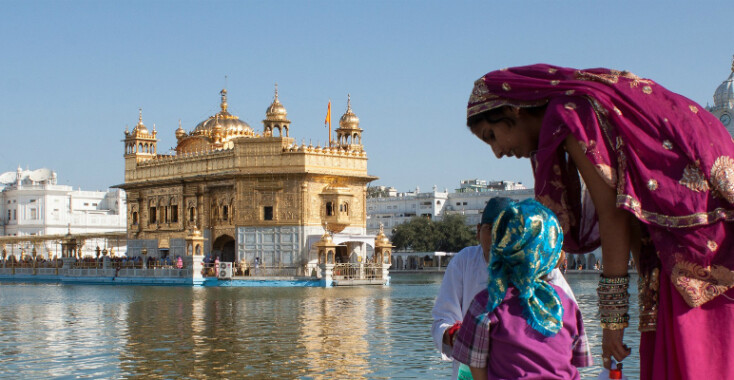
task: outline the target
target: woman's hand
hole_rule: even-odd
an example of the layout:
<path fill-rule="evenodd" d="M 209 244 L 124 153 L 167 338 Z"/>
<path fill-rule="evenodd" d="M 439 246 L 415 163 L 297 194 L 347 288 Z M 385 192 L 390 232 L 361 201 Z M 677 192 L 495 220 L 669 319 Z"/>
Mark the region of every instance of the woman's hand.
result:
<path fill-rule="evenodd" d="M 602 363 L 604 368 L 611 369 L 611 362 L 610 358 L 613 356 L 618 363 L 631 354 L 631 349 L 623 343 L 624 329 L 615 330 L 603 329 L 602 344 Z"/>

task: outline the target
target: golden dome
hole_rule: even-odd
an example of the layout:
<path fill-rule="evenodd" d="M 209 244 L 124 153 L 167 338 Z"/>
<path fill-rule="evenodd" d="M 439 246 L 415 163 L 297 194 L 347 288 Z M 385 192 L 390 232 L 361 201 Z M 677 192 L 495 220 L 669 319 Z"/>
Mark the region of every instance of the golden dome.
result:
<path fill-rule="evenodd" d="M 351 99 L 349 94 L 348 97 L 348 105 L 347 110 L 340 119 L 339 123 L 341 128 L 350 129 L 359 129 L 359 119 L 354 113 L 351 108 Z"/>
<path fill-rule="evenodd" d="M 392 247 L 391 241 L 389 239 L 384 233 L 384 227 L 382 223 L 380 223 L 380 227 L 378 235 L 375 238 L 375 246 L 378 247 Z"/>
<path fill-rule="evenodd" d="M 225 88 L 220 92 L 221 96 L 221 111 L 215 115 L 200 123 L 196 126 L 191 134 L 194 135 L 209 135 L 217 126 L 221 127 L 223 133 L 229 135 L 253 135 L 254 131 L 249 125 L 235 116 L 226 111 L 228 106 L 226 96 L 227 92 Z"/>
<path fill-rule="evenodd" d="M 132 133 L 135 134 L 135 133 L 142 134 L 148 134 L 149 132 L 146 126 L 143 124 L 142 119 L 142 109 L 139 109 L 139 120 L 138 124 L 134 127 Z"/>
<path fill-rule="evenodd" d="M 175 134 L 176 138 L 179 140 L 186 136 L 186 132 L 185 131 L 181 126 L 181 120 L 179 120 L 179 127 L 176 129 Z"/>
<path fill-rule="evenodd" d="M 287 113 L 285 108 L 279 100 L 278 95 L 277 83 L 275 86 L 275 94 L 274 99 L 271 105 L 267 108 L 266 113 L 266 120 L 276 121 L 286 121 Z"/>

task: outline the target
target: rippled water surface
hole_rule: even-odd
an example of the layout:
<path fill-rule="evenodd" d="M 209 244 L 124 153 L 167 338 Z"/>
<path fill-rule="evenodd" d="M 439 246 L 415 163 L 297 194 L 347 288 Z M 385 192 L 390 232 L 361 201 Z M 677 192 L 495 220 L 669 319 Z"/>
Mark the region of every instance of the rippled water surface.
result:
<path fill-rule="evenodd" d="M 396 274 L 390 287 L 314 288 L 222 288 L 156 287 L 0 283 L 0 378 L 192 378 L 379 379 L 448 378 L 451 373 L 450 363 L 440 361 L 430 338 L 431 309 L 441 281 L 441 274 Z M 599 359 L 601 333 L 596 316 L 596 275 L 570 275 L 569 280 L 581 306 L 597 363 Z M 626 375 L 634 374 L 638 368 L 636 323 L 625 340 L 633 349 L 633 355 L 625 361 Z M 594 379 L 600 370 L 596 367 L 583 372 L 583 378 Z M 636 310 L 631 310 L 632 320 L 636 321 Z"/>

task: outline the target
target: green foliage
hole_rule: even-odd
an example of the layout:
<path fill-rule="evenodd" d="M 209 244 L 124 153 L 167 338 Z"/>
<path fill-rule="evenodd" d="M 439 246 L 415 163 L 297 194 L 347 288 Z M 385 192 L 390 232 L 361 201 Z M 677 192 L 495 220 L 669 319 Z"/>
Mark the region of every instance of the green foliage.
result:
<path fill-rule="evenodd" d="M 372 186 L 368 186 L 367 188 L 367 192 L 366 197 L 369 198 L 380 198 L 387 197 L 389 196 L 388 191 L 388 189 L 379 187 Z"/>
<path fill-rule="evenodd" d="M 474 229 L 465 225 L 465 220 L 463 215 L 445 215 L 442 220 L 436 222 L 425 217 L 415 217 L 409 221 L 394 228 L 391 240 L 397 250 L 410 250 L 418 252 L 429 252 L 436 251 L 457 252 L 467 246 L 478 244 L 476 238 L 476 233 Z"/>

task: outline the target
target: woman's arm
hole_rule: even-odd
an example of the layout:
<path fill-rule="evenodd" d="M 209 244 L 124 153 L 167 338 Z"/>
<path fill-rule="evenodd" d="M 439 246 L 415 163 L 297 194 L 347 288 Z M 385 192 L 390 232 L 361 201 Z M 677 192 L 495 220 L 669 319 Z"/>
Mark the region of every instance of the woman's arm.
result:
<path fill-rule="evenodd" d="M 471 372 L 473 380 L 474 379 L 487 379 L 488 377 L 488 372 L 487 368 L 484 368 L 470 367 Z"/>
<path fill-rule="evenodd" d="M 626 211 L 616 207 L 616 190 L 605 183 L 594 166 L 584 153 L 575 137 L 569 135 L 565 141 L 565 148 L 571 158 L 574 162 L 588 189 L 598 216 L 602 250 L 603 276 L 608 277 L 627 276 L 632 234 L 631 225 L 631 215 Z M 603 329 L 602 354 L 603 358 L 613 355 L 619 362 L 630 354 L 630 349 L 623 344 L 623 339 L 624 330 L 611 330 Z M 610 363 L 605 361 L 604 366 L 609 369 Z"/>

